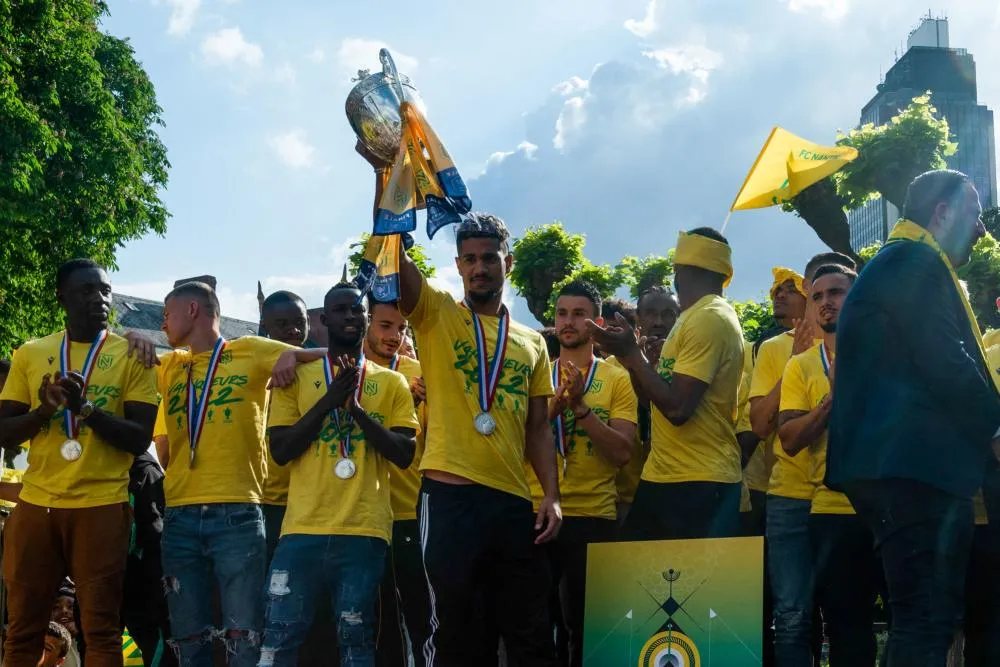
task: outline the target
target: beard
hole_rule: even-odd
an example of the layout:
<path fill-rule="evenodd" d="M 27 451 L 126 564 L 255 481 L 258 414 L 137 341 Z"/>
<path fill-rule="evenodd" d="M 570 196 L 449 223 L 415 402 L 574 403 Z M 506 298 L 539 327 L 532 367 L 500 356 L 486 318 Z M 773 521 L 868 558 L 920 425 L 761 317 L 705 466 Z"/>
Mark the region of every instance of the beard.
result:
<path fill-rule="evenodd" d="M 836 333 L 837 327 L 837 322 L 833 320 L 833 322 L 825 324 L 820 325 L 821 328 L 825 333 L 830 334 Z"/>
<path fill-rule="evenodd" d="M 580 336 L 568 342 L 564 341 L 560 336 L 560 345 L 567 349 L 577 349 L 589 343 L 591 339 L 587 336 Z"/>
<path fill-rule="evenodd" d="M 501 289 L 488 289 L 486 290 L 477 290 L 475 291 L 471 290 L 466 294 L 470 300 L 478 305 L 486 304 L 497 297 L 501 293 Z"/>

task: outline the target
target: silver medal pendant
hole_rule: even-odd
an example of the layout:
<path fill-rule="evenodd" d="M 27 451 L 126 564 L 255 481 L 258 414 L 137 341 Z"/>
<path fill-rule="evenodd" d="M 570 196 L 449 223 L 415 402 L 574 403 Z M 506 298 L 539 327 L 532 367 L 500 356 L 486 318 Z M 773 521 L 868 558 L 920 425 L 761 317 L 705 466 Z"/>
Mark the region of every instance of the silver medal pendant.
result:
<path fill-rule="evenodd" d="M 334 469 L 335 475 L 339 478 L 344 480 L 352 478 L 356 473 L 356 465 L 351 459 L 341 458 L 337 463 Z"/>
<path fill-rule="evenodd" d="M 487 436 L 493 434 L 496 429 L 496 421 L 489 412 L 482 412 L 475 416 L 474 424 L 476 431 L 482 435 Z"/>
<path fill-rule="evenodd" d="M 61 456 L 67 461 L 73 462 L 77 460 L 82 456 L 83 448 L 80 442 L 74 439 L 67 439 L 62 445 L 60 449 Z"/>

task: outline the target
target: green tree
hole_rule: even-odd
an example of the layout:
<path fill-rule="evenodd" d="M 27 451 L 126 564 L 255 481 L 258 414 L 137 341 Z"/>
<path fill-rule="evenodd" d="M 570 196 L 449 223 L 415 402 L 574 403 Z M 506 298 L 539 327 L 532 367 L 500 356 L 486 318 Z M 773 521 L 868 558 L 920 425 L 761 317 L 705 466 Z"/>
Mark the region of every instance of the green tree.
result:
<path fill-rule="evenodd" d="M 54 291 L 54 271 L 65 260 L 84 255 L 114 269 L 117 248 L 152 231 L 165 233 L 168 213 L 159 196 L 166 183 L 169 164 L 156 130 L 162 123 L 152 83 L 136 59 L 130 43 L 99 31 L 99 19 L 108 11 L 105 3 L 92 0 L 40 0 L 0 3 L 0 221 L 0 333 L 0 355 L 6 355 L 23 341 L 63 326 Z"/>
<path fill-rule="evenodd" d="M 348 258 L 349 271 L 351 276 L 356 276 L 360 268 L 366 246 L 371 234 L 366 232 L 361 234 L 358 240 L 349 245 L 350 254 Z M 416 265 L 425 278 L 432 278 L 436 273 L 436 268 L 432 263 L 421 245 L 415 243 L 410 249 L 406 251 L 408 256 Z"/>
<path fill-rule="evenodd" d="M 807 222 L 831 249 L 859 258 L 850 245 L 846 211 L 855 209 L 871 199 L 881 196 L 902 210 L 907 186 L 919 173 L 947 166 L 945 158 L 956 153 L 957 145 L 951 141 L 947 119 L 937 117 L 928 93 L 913 99 L 909 105 L 883 125 L 866 124 L 838 137 L 837 145 L 855 147 L 859 153 L 858 158 L 833 175 L 814 184 L 783 205 L 784 210 L 793 211 Z"/>
<path fill-rule="evenodd" d="M 624 257 L 616 268 L 630 288 L 630 296 L 637 300 L 641 294 L 654 285 L 670 286 L 674 272 L 674 251 L 672 248 L 666 256 L 649 255 L 642 259 L 632 256 Z"/>
<path fill-rule="evenodd" d="M 769 299 L 760 301 L 750 300 L 739 302 L 731 302 L 734 308 L 741 325 L 745 339 L 752 343 L 757 341 L 764 332 L 777 326 L 777 321 L 774 319 L 772 305 Z"/>
<path fill-rule="evenodd" d="M 585 259 L 582 266 L 553 286 L 551 293 L 549 306 L 544 315 L 543 324 L 550 325 L 554 320 L 556 296 L 563 286 L 575 280 L 585 281 L 593 285 L 603 298 L 610 297 L 621 287 L 625 284 L 625 278 L 617 268 L 606 264 L 602 265 L 594 265 Z"/>
<path fill-rule="evenodd" d="M 983 211 L 981 218 L 986 229 L 994 238 L 1000 238 L 1000 207 L 992 207 Z"/>
<path fill-rule="evenodd" d="M 582 234 L 568 233 L 559 221 L 527 229 L 523 236 L 515 240 L 513 248 L 515 259 L 510 280 L 516 291 L 526 300 L 529 310 L 539 322 L 546 323 L 553 287 L 584 266 L 586 261 L 583 252 L 585 238 Z"/>

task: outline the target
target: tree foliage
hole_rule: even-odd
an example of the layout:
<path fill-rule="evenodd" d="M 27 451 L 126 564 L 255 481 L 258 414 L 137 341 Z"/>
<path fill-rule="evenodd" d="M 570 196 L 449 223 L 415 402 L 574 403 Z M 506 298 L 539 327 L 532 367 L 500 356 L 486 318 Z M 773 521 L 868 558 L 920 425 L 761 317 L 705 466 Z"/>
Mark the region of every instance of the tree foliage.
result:
<path fill-rule="evenodd" d="M 568 233 L 559 221 L 535 228 L 529 228 L 522 237 L 515 240 L 513 248 L 515 261 L 510 277 L 513 287 L 526 300 L 529 310 L 539 322 L 546 322 L 553 287 L 584 266 L 586 260 L 583 254 L 586 239 L 582 234 Z"/>
<path fill-rule="evenodd" d="M 637 300 L 643 292 L 656 285 L 670 287 L 674 273 L 674 249 L 669 249 L 667 256 L 649 255 L 641 259 L 631 256 L 624 257 L 616 268 L 621 273 L 626 284 L 630 285 L 630 296 Z"/>
<path fill-rule="evenodd" d="M 992 207 L 983 211 L 981 218 L 987 232 L 995 238 L 1000 238 L 1000 207 Z"/>
<path fill-rule="evenodd" d="M 773 309 L 770 300 L 764 300 L 758 301 L 749 300 L 741 302 L 732 302 L 743 331 L 745 340 L 752 343 L 757 341 L 764 332 L 777 326 L 777 322 L 773 315 Z"/>
<path fill-rule="evenodd" d="M 366 232 L 361 234 L 358 240 L 349 245 L 348 268 L 351 276 L 356 276 L 360 268 L 366 246 L 371 234 Z M 407 255 L 416 265 L 418 269 L 425 278 L 432 278 L 436 273 L 436 269 L 421 245 L 415 243 L 410 249 L 406 251 Z"/>
<path fill-rule="evenodd" d="M 871 199 L 881 196 L 902 210 L 906 189 L 913 178 L 925 171 L 946 166 L 945 158 L 956 153 L 957 145 L 951 141 L 947 120 L 937 118 L 928 93 L 913 99 L 909 105 L 883 125 L 866 124 L 838 137 L 837 145 L 855 147 L 860 155 L 835 174 L 814 184 L 783 205 L 784 210 L 794 212 L 815 230 L 820 239 L 832 249 L 860 259 L 851 247 L 846 211 L 858 208 Z"/>
<path fill-rule="evenodd" d="M 160 198 L 170 164 L 156 130 L 162 123 L 152 83 L 136 59 L 130 43 L 99 31 L 98 22 L 108 9 L 104 3 L 91 0 L 37 0 L 33 2 L 0 3 L 0 221 L 0 267 L 0 356 L 25 340 L 62 327 L 61 314 L 55 298 L 54 272 L 63 261 L 84 255 L 115 269 L 115 252 L 126 243 L 150 232 L 165 233 L 168 214 Z"/>
<path fill-rule="evenodd" d="M 585 259 L 582 266 L 553 286 L 550 298 L 550 302 L 542 321 L 546 324 L 551 324 L 554 319 L 556 296 L 564 285 L 576 280 L 586 281 L 595 287 L 603 298 L 607 298 L 613 295 L 621 287 L 625 284 L 625 278 L 617 268 L 606 264 L 602 265 L 594 265 Z"/>

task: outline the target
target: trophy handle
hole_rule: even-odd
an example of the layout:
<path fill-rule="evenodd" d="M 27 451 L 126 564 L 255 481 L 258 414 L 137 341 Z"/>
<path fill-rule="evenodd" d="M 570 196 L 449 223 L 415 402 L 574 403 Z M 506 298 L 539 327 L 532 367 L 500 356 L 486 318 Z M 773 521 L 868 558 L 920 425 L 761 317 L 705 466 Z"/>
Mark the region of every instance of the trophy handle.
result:
<path fill-rule="evenodd" d="M 379 54 L 379 58 L 383 68 L 383 75 L 390 79 L 394 88 L 398 95 L 401 102 L 406 100 L 404 92 L 398 73 L 396 66 L 387 48 L 381 48 Z"/>

